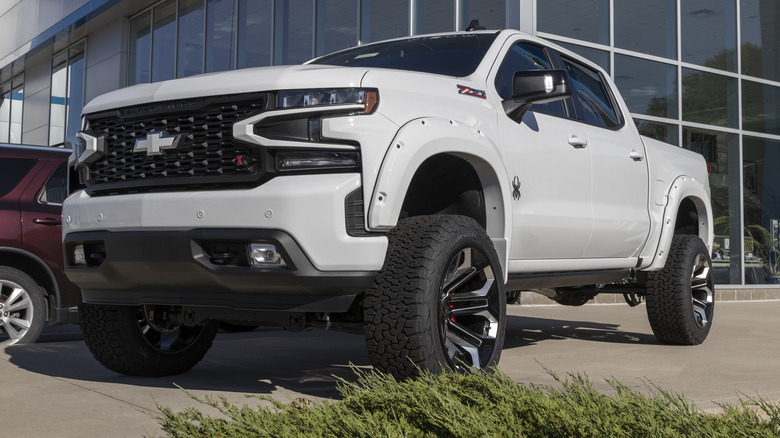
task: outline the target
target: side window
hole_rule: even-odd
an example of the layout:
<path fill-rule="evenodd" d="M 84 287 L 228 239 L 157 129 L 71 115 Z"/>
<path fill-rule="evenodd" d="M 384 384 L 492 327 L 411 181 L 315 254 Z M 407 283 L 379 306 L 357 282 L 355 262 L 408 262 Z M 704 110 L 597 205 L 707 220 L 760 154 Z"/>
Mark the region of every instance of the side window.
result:
<path fill-rule="evenodd" d="M 44 186 L 38 198 L 39 203 L 44 204 L 50 204 L 61 205 L 67 196 L 67 189 L 68 185 L 67 176 L 68 171 L 67 167 L 67 163 L 62 163 L 55 171 L 51 177 Z"/>
<path fill-rule="evenodd" d="M 564 63 L 568 71 L 572 81 L 574 90 L 581 104 L 583 111 L 583 120 L 588 123 L 603 127 L 610 128 L 618 126 L 622 123 L 614 106 L 613 101 L 598 72 L 583 66 L 567 59 L 564 59 Z"/>
<path fill-rule="evenodd" d="M 552 65 L 545 51 L 542 47 L 528 43 L 516 43 L 511 48 L 500 65 L 495 81 L 495 86 L 499 96 L 503 99 L 511 99 L 512 83 L 513 77 L 515 72 L 520 71 L 546 69 L 553 69 Z M 566 117 L 566 113 L 563 100 L 540 104 L 535 104 L 531 107 L 531 111 L 543 113 L 562 117 Z"/>
<path fill-rule="evenodd" d="M 33 166 L 36 160 L 30 159 L 4 158 L 0 160 L 0 197 L 5 195 L 15 188 Z"/>

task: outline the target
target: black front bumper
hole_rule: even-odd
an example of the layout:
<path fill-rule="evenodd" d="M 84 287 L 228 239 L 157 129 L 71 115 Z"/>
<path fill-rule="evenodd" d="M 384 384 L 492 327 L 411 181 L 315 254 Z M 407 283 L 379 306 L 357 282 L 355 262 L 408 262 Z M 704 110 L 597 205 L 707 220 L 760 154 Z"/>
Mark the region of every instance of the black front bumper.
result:
<path fill-rule="evenodd" d="M 199 229 L 184 231 L 124 232 L 94 231 L 68 234 L 64 242 L 66 273 L 69 279 L 81 287 L 83 301 L 94 304 L 137 305 L 148 304 L 213 307 L 247 310 L 305 312 L 342 312 L 347 310 L 357 296 L 371 285 L 377 273 L 344 271 L 334 272 L 317 270 L 291 236 L 279 230 L 229 229 Z M 237 254 L 251 242 L 263 242 L 275 245 L 286 262 L 286 267 L 262 268 L 252 267 L 245 263 L 247 255 Z M 76 245 L 84 245 L 92 255 L 87 266 L 74 264 L 73 253 Z M 230 263 L 215 258 L 215 253 L 224 254 L 226 250 L 236 252 L 236 258 Z"/>

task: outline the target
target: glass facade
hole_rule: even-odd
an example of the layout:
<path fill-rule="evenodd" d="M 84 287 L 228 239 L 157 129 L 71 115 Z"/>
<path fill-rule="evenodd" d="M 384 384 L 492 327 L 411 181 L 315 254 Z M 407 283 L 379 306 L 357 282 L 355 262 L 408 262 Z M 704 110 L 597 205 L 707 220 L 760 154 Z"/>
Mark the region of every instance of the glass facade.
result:
<path fill-rule="evenodd" d="M 22 122 L 24 90 L 22 78 L 18 77 L 7 83 L 0 85 L 0 143 L 9 143 L 18 144 L 22 142 Z"/>
<path fill-rule="evenodd" d="M 52 64 L 49 133 L 49 145 L 56 145 L 64 142 L 66 146 L 76 143 L 76 134 L 81 128 L 81 111 L 84 105 L 85 63 L 84 44 L 80 43 L 60 53 L 53 58 Z"/>
<path fill-rule="evenodd" d="M 780 5 L 777 0 L 652 0 L 610 1 L 537 0 L 537 33 L 566 47 L 599 64 L 613 77 L 641 133 L 703 154 L 709 166 L 715 222 L 715 243 L 713 262 L 716 283 L 732 285 L 780 284 L 780 178 L 771 170 L 780 166 Z"/>

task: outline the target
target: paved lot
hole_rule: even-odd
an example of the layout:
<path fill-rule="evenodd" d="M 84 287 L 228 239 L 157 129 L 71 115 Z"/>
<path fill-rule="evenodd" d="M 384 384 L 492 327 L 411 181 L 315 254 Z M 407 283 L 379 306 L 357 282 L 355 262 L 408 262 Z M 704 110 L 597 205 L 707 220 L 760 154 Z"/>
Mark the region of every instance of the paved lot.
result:
<path fill-rule="evenodd" d="M 49 330 L 40 344 L 9 347 L 0 352 L 3 402 L 2 436 L 35 437 L 128 436 L 161 435 L 152 414 L 157 411 L 155 402 L 178 410 L 195 405 L 174 383 L 198 395 L 226 395 L 232 403 L 256 405 L 246 394 L 269 394 L 282 400 L 298 397 L 336 397 L 334 375 L 349 378 L 352 374 L 348 366 L 368 367 L 368 359 L 361 336 L 324 332 L 289 333 L 273 330 L 239 334 L 220 334 L 203 362 L 184 375 L 158 379 L 131 378 L 107 371 L 93 360 L 74 326 Z M 703 409 L 717 408 L 715 402 L 735 403 L 741 394 L 760 394 L 767 399 L 780 400 L 780 301 L 718 303 L 713 330 L 704 345 L 693 347 L 660 346 L 652 335 L 643 306 L 605 305 L 570 308 L 559 306 L 510 306 L 507 340 L 501 364 L 502 369 L 518 382 L 553 383 L 543 366 L 562 374 L 578 371 L 589 375 L 598 389 L 609 392 L 610 386 L 603 380 L 612 377 L 632 387 L 645 388 L 644 378 L 663 388 L 681 392 Z"/>

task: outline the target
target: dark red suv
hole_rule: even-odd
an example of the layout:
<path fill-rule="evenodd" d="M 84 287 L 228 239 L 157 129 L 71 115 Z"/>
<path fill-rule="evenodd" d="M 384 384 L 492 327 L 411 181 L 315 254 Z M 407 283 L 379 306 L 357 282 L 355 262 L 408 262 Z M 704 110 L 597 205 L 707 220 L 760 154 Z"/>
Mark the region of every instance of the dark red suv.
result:
<path fill-rule="evenodd" d="M 47 147 L 19 146 L 0 144 L 0 346 L 16 343 L 31 343 L 37 340 L 47 320 L 52 325 L 78 322 L 77 307 L 80 301 L 80 290 L 64 275 L 61 237 L 62 203 L 72 187 L 77 187 L 77 178 L 72 178 L 67 165 L 70 150 Z"/>

